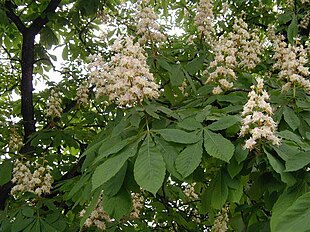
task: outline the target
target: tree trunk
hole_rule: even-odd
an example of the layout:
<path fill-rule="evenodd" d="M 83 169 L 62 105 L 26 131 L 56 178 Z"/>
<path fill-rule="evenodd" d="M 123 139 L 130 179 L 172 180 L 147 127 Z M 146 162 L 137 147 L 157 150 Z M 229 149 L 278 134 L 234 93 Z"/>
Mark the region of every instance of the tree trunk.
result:
<path fill-rule="evenodd" d="M 24 143 L 25 145 L 23 149 L 23 153 L 31 152 L 31 147 L 28 141 L 30 135 L 35 132 L 34 106 L 33 105 L 33 97 L 32 93 L 33 89 L 33 76 L 34 54 L 34 45 L 35 35 L 28 30 L 23 34 L 22 53 L 22 64 L 21 62 L 22 69 L 21 92 L 21 110 L 23 118 L 24 136 Z"/>

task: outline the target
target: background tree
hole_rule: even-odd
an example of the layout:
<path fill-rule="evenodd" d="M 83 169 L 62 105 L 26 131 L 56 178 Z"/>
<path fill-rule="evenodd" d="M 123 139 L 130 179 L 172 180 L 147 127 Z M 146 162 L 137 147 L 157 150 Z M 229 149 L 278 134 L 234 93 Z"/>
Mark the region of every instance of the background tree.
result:
<path fill-rule="evenodd" d="M 0 5 L 1 78 L 0 91 L 0 133 L 0 231 L 91 231 L 95 230 L 122 231 L 290 231 L 309 231 L 309 162 L 310 132 L 309 36 L 310 2 L 305 0 L 289 1 L 186 1 L 139 1 L 63 0 L 35 1 L 1 0 Z M 41 91 L 36 91 L 38 80 L 49 87 Z M 63 77 L 59 83 L 51 81 L 51 74 Z"/>

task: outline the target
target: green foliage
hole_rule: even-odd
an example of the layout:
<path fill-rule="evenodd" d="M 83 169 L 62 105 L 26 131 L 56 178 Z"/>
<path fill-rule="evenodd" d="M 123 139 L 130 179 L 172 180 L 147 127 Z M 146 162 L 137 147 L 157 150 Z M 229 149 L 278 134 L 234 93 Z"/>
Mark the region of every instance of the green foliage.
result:
<path fill-rule="evenodd" d="M 143 46 L 149 67 L 159 88 L 160 97 L 154 100 L 146 99 L 131 106 L 119 106 L 107 96 L 96 97 L 98 88 L 93 84 L 88 85 L 87 104 L 78 103 L 79 87 L 85 82 L 89 83 L 91 68 L 87 68 L 92 55 L 100 56 L 106 64 L 116 54 L 110 49 L 117 36 L 132 36 L 135 42 L 142 36 L 137 34 L 139 16 L 134 15 L 141 5 L 139 1 L 67 0 L 60 1 L 54 12 L 49 12 L 48 5 L 58 1 L 50 0 L 35 1 L 7 0 L 0 3 L 0 232 L 87 231 L 99 230 L 94 223 L 87 227 L 98 208 L 108 214 L 112 220 L 104 219 L 106 231 L 210 231 L 220 210 L 229 205 L 227 231 L 301 231 L 309 231 L 310 213 L 309 177 L 310 159 L 310 94 L 295 83 L 288 91 L 281 91 L 287 80 L 278 78 L 281 71 L 274 67 L 275 55 L 267 29 L 270 24 L 291 46 L 309 44 L 309 27 L 302 27 L 301 23 L 310 11 L 310 5 L 299 0 L 293 1 L 292 5 L 283 0 L 226 1 L 213 0 L 213 14 L 217 18 L 215 28 L 216 37 L 212 44 L 205 40 L 205 35 L 198 30 L 194 20 L 197 13 L 198 1 L 150 0 L 147 5 L 155 11 L 167 40 L 160 43 L 150 41 Z M 236 77 L 233 88 L 215 96 L 212 91 L 217 84 L 207 82 L 210 68 L 216 56 L 214 49 L 221 39 L 231 33 L 235 18 L 242 18 L 248 25 L 248 31 L 255 30 L 262 42 L 263 52 L 259 56 L 260 62 L 255 68 L 233 67 Z M 245 117 L 241 114 L 256 77 L 264 77 L 264 88 L 270 96 L 269 100 L 274 111 L 272 117 L 277 123 L 277 134 L 281 139 L 281 146 L 270 145 L 265 138 L 257 141 L 253 150 L 244 149 L 246 138 L 239 135 Z M 24 163 L 28 162 L 32 174 L 41 165 L 49 167 L 54 181 L 51 190 L 39 196 L 32 192 L 24 192 L 14 196 L 9 192 L 16 184 L 14 166 L 17 159 Z M 24 120 L 26 112 L 21 102 L 26 98 L 22 87 L 25 83 L 24 72 L 26 66 L 33 70 L 32 81 L 35 90 L 31 90 L 33 102 L 28 99 L 27 110 L 33 105 L 35 122 Z M 60 94 L 62 111 L 61 116 L 47 116 L 51 89 Z M 30 33 L 34 47 L 34 54 L 29 63 L 25 62 L 29 49 L 23 42 Z M 35 130 L 27 137 L 26 126 L 35 124 Z M 23 148 L 13 149 L 18 140 L 23 143 Z M 43 21 L 45 25 L 37 31 L 33 29 Z M 309 60 L 301 61 L 305 67 L 309 69 Z M 39 82 L 43 82 L 47 86 L 41 89 Z M 14 130 L 20 138 L 14 138 Z M 54 76 L 61 81 L 54 81 Z M 225 11 L 226 3 L 229 10 Z"/>

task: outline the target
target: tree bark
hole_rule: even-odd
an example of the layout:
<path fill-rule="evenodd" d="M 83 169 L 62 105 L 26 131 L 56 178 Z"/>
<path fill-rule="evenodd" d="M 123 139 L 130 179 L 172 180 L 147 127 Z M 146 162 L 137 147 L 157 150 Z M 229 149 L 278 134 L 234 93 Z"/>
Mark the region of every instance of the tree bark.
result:
<path fill-rule="evenodd" d="M 28 30 L 27 30 L 23 34 L 22 51 L 22 61 L 21 65 L 22 69 L 21 90 L 21 111 L 23 119 L 24 135 L 24 143 L 25 145 L 23 149 L 22 153 L 27 153 L 31 151 L 31 147 L 28 140 L 31 134 L 32 134 L 36 131 L 35 124 L 34 114 L 33 97 L 32 93 L 33 91 L 33 79 L 34 57 L 34 43 L 35 35 Z"/>
<path fill-rule="evenodd" d="M 37 18 L 33 20 L 32 24 L 28 27 L 22 22 L 20 18 L 15 12 L 16 5 L 10 0 L 5 0 L 4 4 L 6 15 L 15 25 L 20 33 L 22 34 L 23 39 L 22 43 L 21 60 L 22 73 L 21 82 L 21 112 L 23 120 L 22 120 L 24 131 L 24 145 L 20 152 L 20 153 L 24 154 L 29 153 L 33 153 L 34 150 L 29 139 L 32 134 L 36 131 L 34 111 L 33 98 L 33 75 L 35 55 L 34 50 L 35 41 L 35 37 L 49 21 L 48 16 L 54 14 L 61 1 L 62 0 L 51 0 L 43 12 Z M 9 182 L 0 188 L 0 210 L 5 208 L 5 200 L 9 197 L 9 193 L 12 187 L 12 183 Z"/>

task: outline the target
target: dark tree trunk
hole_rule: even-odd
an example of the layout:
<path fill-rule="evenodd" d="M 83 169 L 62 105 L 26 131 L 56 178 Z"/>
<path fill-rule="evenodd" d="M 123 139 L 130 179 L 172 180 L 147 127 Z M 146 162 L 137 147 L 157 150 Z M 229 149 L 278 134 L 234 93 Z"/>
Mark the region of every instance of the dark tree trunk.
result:
<path fill-rule="evenodd" d="M 24 143 L 25 145 L 22 150 L 22 153 L 26 153 L 31 152 L 32 149 L 28 140 L 30 135 L 34 133 L 36 129 L 35 128 L 34 110 L 33 101 L 33 94 L 32 96 L 33 88 L 33 82 L 34 48 L 34 43 L 35 35 L 28 30 L 23 34 L 22 53 L 22 62 L 21 64 L 22 68 L 21 91 L 21 111 L 23 119 L 24 135 Z"/>

